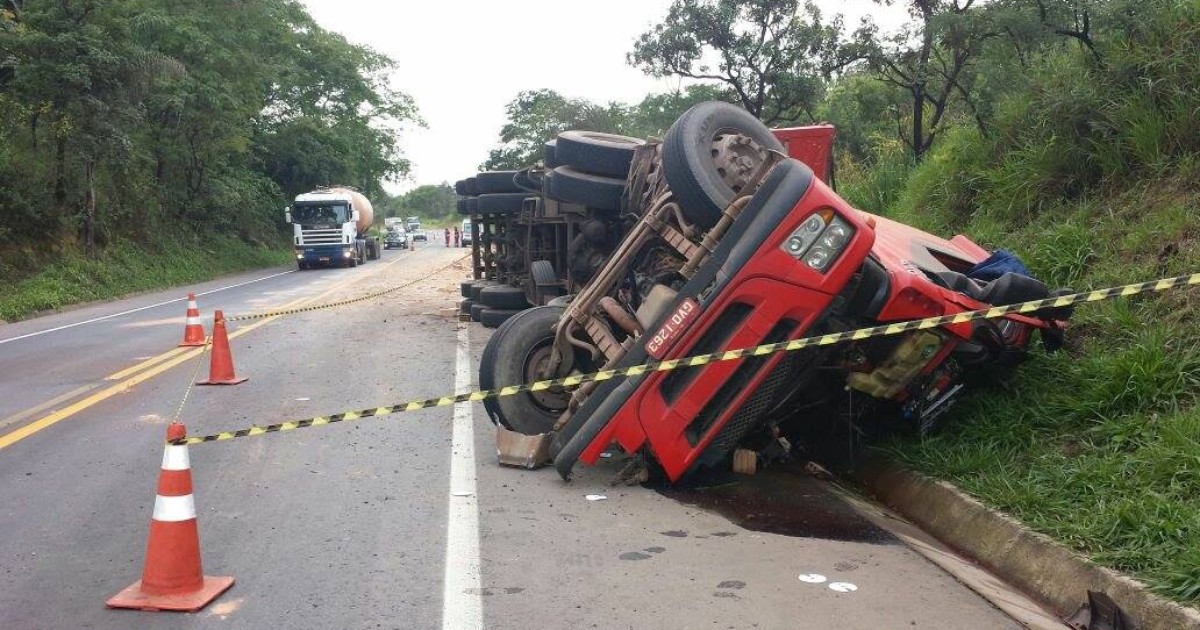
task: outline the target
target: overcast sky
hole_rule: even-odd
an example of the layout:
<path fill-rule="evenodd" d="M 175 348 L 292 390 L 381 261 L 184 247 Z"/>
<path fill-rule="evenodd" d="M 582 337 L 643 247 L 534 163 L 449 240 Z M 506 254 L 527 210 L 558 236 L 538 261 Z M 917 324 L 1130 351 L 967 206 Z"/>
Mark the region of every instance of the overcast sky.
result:
<path fill-rule="evenodd" d="M 504 106 L 523 90 L 550 88 L 570 97 L 580 97 L 599 102 L 615 101 L 636 102 L 650 92 L 672 91 L 678 87 L 677 80 L 649 78 L 624 60 L 637 36 L 664 17 L 671 0 L 403 0 L 383 4 L 377 0 L 302 0 L 318 23 L 347 37 L 351 42 L 372 47 L 398 61 L 391 84 L 415 99 L 428 128 L 406 130 L 400 144 L 413 165 L 411 180 L 389 187 L 395 192 L 420 184 L 450 182 L 472 175 L 498 141 L 499 130 L 505 121 Z M 826 16 L 841 12 L 852 27 L 864 13 L 873 13 L 880 24 L 895 24 L 904 14 L 896 8 L 884 9 L 869 0 L 817 0 Z"/>

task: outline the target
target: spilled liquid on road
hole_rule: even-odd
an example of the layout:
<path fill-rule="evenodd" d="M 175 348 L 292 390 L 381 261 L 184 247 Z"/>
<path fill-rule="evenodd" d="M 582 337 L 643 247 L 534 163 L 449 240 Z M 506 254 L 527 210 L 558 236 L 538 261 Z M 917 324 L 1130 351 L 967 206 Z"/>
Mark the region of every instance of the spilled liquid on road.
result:
<path fill-rule="evenodd" d="M 718 479 L 709 479 L 694 485 L 656 488 L 663 495 L 688 505 L 719 514 L 746 530 L 799 537 L 878 544 L 899 544 L 893 535 L 864 518 L 849 505 L 825 488 L 826 482 L 807 476 L 800 465 L 783 465 L 749 476 L 729 474 Z"/>

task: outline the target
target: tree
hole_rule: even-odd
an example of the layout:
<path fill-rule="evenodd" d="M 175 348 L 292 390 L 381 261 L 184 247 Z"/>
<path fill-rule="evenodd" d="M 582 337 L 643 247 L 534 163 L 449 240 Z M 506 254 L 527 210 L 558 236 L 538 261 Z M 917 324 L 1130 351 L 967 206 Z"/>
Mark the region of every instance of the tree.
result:
<path fill-rule="evenodd" d="M 906 92 L 909 100 L 907 115 L 897 115 L 897 132 L 919 162 L 941 131 L 947 115 L 956 99 L 972 112 L 982 132 L 986 133 L 986 124 L 980 115 L 969 80 L 971 66 L 987 41 L 1001 33 L 992 21 L 992 14 L 982 7 L 973 7 L 975 0 L 908 0 L 907 5 L 913 22 L 891 37 L 883 37 L 869 24 L 857 34 L 871 67 L 882 80 Z M 902 127 L 906 117 L 908 130 Z"/>
<path fill-rule="evenodd" d="M 351 184 L 371 194 L 380 191 L 380 181 L 407 173 L 408 165 L 396 144 L 396 128 L 418 120 L 414 103 L 385 82 L 392 60 L 323 29 L 293 0 L 214 0 L 201 4 L 179 0 L 0 0 L 0 195 L 0 217 L 5 245 L 79 242 L 90 254 L 114 237 L 150 243 L 165 233 L 195 237 L 207 230 L 238 234 L 249 241 L 278 241 L 282 197 L 329 183 Z"/>
<path fill-rule="evenodd" d="M 523 168 L 541 160 L 544 143 L 563 131 L 574 129 L 583 129 L 614 133 L 622 133 L 628 113 L 625 107 L 616 103 L 601 106 L 583 99 L 569 98 L 549 89 L 522 92 L 506 106 L 507 122 L 500 131 L 500 145 L 491 151 L 487 160 L 480 166 L 480 170 L 502 170 Z"/>
<path fill-rule="evenodd" d="M 447 182 L 435 185 L 421 185 L 397 197 L 392 197 L 384 202 L 381 214 L 386 217 L 398 216 L 402 217 L 413 216 L 419 216 L 426 219 L 443 219 L 455 214 L 457 198 L 454 190 Z"/>
<path fill-rule="evenodd" d="M 824 79 L 851 61 L 839 45 L 841 26 L 840 16 L 826 24 L 817 8 L 810 2 L 801 7 L 799 0 L 674 0 L 664 21 L 640 36 L 628 57 L 629 63 L 656 77 L 674 76 L 717 84 L 729 90 L 737 103 L 768 124 L 813 119 L 813 110 L 821 96 Z"/>

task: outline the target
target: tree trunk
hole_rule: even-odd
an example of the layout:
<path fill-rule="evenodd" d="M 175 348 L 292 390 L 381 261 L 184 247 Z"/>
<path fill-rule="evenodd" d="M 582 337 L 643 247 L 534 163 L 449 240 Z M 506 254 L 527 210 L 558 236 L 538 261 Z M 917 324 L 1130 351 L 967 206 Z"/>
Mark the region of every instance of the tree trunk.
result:
<path fill-rule="evenodd" d="M 86 185 L 84 205 L 85 213 L 84 236 L 86 253 L 89 258 L 96 258 L 96 200 L 94 182 L 94 160 L 89 157 L 85 164 L 85 175 Z"/>
<path fill-rule="evenodd" d="M 60 136 L 56 139 L 55 154 L 55 170 L 54 199 L 56 207 L 59 211 L 63 210 L 66 202 L 66 148 L 66 139 Z"/>

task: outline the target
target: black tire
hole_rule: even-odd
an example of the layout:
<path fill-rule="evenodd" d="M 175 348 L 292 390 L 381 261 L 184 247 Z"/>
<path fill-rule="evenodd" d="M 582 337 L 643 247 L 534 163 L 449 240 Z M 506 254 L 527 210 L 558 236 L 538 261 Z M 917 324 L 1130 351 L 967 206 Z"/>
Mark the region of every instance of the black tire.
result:
<path fill-rule="evenodd" d="M 310 268 L 309 264 L 304 262 L 300 262 L 299 264 L 298 262 L 298 270 L 303 271 L 309 270 Z"/>
<path fill-rule="evenodd" d="M 459 214 L 465 215 L 470 214 L 469 205 L 469 198 L 465 197 L 461 197 L 456 200 L 456 209 Z"/>
<path fill-rule="evenodd" d="M 454 187 L 456 194 L 463 196 L 469 195 L 468 188 L 468 180 L 464 179 L 465 180 L 459 180 L 455 182 Z"/>
<path fill-rule="evenodd" d="M 472 300 L 479 301 L 482 290 L 487 287 L 500 284 L 493 280 L 478 280 L 474 282 L 469 290 L 469 296 Z"/>
<path fill-rule="evenodd" d="M 545 143 L 543 149 L 543 165 L 548 171 L 561 164 L 558 160 L 556 154 L 557 144 L 557 140 L 553 139 Z"/>
<path fill-rule="evenodd" d="M 501 285 L 488 287 L 481 290 L 478 301 L 490 307 L 500 309 L 523 309 L 529 307 L 524 291 L 515 287 Z"/>
<path fill-rule="evenodd" d="M 466 298 L 470 298 L 471 294 L 470 290 L 472 286 L 476 281 L 474 280 L 469 280 L 460 282 L 460 293 L 462 297 Z"/>
<path fill-rule="evenodd" d="M 537 366 L 549 352 L 554 340 L 554 327 L 563 314 L 563 309 L 554 307 L 537 307 L 512 315 L 493 335 L 481 358 L 478 382 L 481 388 L 487 390 L 534 381 Z M 538 393 L 527 392 L 515 395 L 485 400 L 485 408 L 494 421 L 515 431 L 529 435 L 549 432 L 569 401 L 569 392 L 558 390 L 546 390 Z M 576 357 L 577 364 L 584 358 Z"/>
<path fill-rule="evenodd" d="M 530 196 L 530 193 L 495 193 L 483 194 L 477 197 L 477 206 L 479 214 L 514 214 L 520 212 L 524 199 Z"/>
<path fill-rule="evenodd" d="M 479 173 L 474 177 L 474 185 L 476 190 L 476 194 L 505 193 L 512 193 L 519 192 L 522 190 L 514 184 L 514 177 L 519 171 L 491 171 Z"/>
<path fill-rule="evenodd" d="M 769 129 L 745 110 L 727 103 L 711 101 L 695 105 L 676 120 L 665 136 L 662 151 L 663 173 L 685 216 L 705 229 L 714 225 L 720 218 L 724 209 L 737 193 L 725 180 L 713 158 L 713 143 L 720 136 L 734 131 L 749 137 L 765 150 L 784 151 L 782 145 Z"/>
<path fill-rule="evenodd" d="M 555 198 L 563 201 L 577 203 L 593 209 L 619 211 L 625 184 L 624 180 L 585 173 L 567 166 L 561 166 L 554 169 L 548 176 L 550 180 L 549 193 Z"/>
<path fill-rule="evenodd" d="M 481 303 L 473 302 L 469 308 L 472 321 L 480 322 L 480 315 L 487 306 Z"/>
<path fill-rule="evenodd" d="M 555 151 L 555 158 L 558 164 L 569 166 L 584 172 L 624 179 L 628 173 L 635 148 L 645 142 L 636 138 L 592 131 L 566 131 L 558 135 Z"/>
<path fill-rule="evenodd" d="M 465 298 L 459 302 L 459 313 L 463 315 L 470 315 L 471 311 L 471 307 L 474 303 L 474 301 L 468 298 Z"/>
<path fill-rule="evenodd" d="M 530 276 L 535 286 L 542 287 L 558 286 L 559 280 L 555 273 L 553 265 L 550 261 L 544 260 L 536 260 L 531 262 L 530 267 Z"/>
<path fill-rule="evenodd" d="M 486 327 L 493 328 L 497 328 L 513 316 L 525 310 L 526 309 L 513 309 L 485 308 L 480 313 L 479 322 Z"/>
<path fill-rule="evenodd" d="M 464 186 L 465 194 L 469 196 L 474 196 L 479 194 L 475 177 L 471 177 L 464 180 Z"/>
<path fill-rule="evenodd" d="M 478 214 L 478 197 L 468 197 L 466 200 L 466 210 L 465 214 L 471 215 Z"/>

